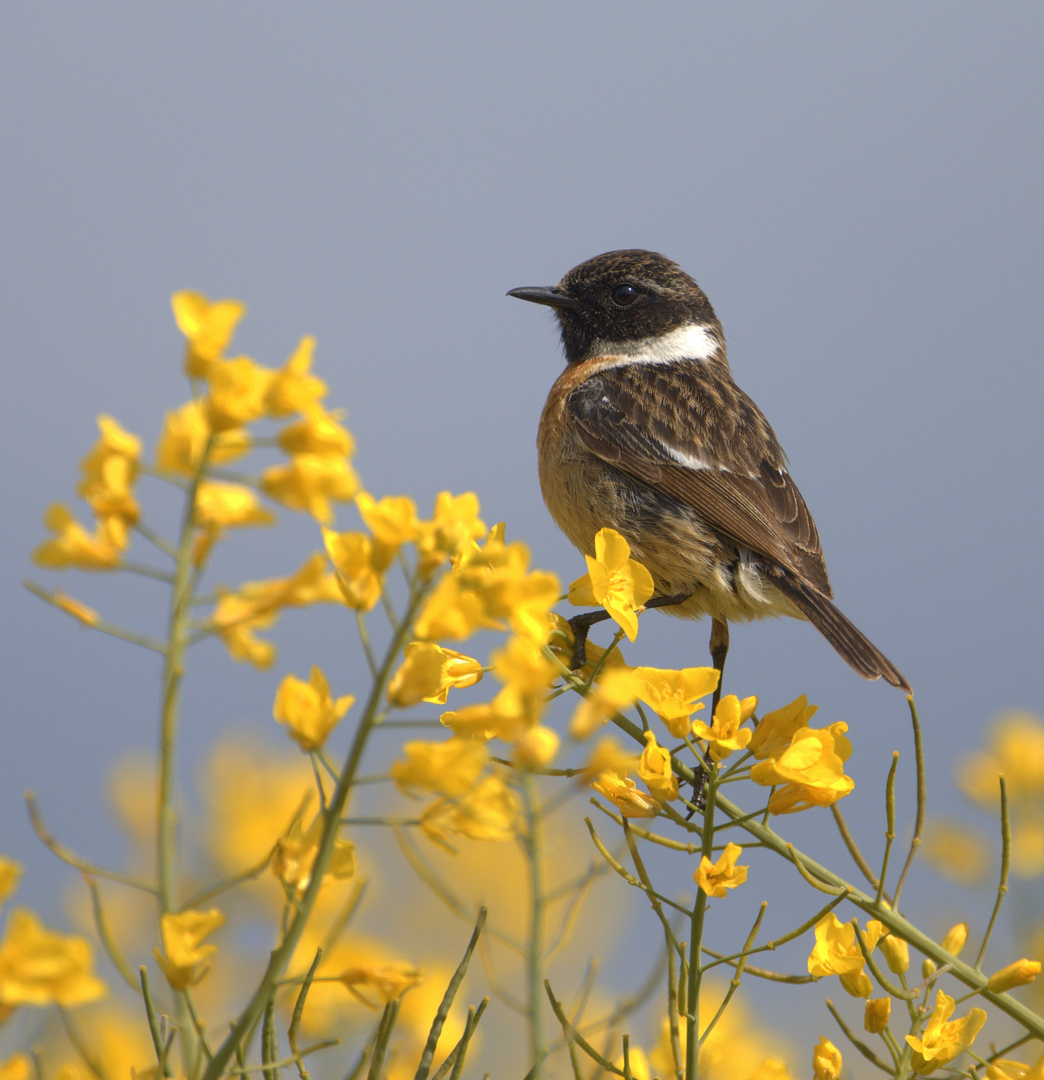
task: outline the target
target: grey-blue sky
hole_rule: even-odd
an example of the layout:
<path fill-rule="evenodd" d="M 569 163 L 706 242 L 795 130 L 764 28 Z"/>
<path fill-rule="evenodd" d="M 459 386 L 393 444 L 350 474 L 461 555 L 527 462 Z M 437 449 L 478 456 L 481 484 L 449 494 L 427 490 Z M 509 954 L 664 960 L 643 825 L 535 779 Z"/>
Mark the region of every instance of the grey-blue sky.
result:
<path fill-rule="evenodd" d="M 663 250 L 701 281 L 726 326 L 734 375 L 772 420 L 820 527 L 839 604 L 912 679 L 927 726 L 934 795 L 945 805 L 950 768 L 1000 707 L 1041 707 L 1039 538 L 1042 522 L 1038 307 L 1041 281 L 1040 5 L 552 4 L 226 5 L 37 4 L 4 10 L 0 70 L 5 158 L 0 295 L 6 350 L 4 594 L 5 749 L 0 766 L 0 829 L 6 850 L 34 862 L 28 892 L 64 878 L 35 854 L 19 801 L 24 786 L 36 787 L 73 841 L 91 842 L 90 817 L 75 806 L 100 799 L 105 764 L 124 744 L 152 745 L 142 724 L 157 683 L 144 665 L 73 627 L 19 589 L 47 502 L 71 497 L 76 461 L 95 438 L 94 414 L 109 411 L 151 441 L 164 411 L 184 397 L 168 295 L 185 286 L 250 304 L 236 347 L 270 364 L 281 363 L 303 332 L 318 335 L 318 368 L 350 415 L 365 484 L 377 494 L 409 492 L 426 503 L 439 488 L 477 490 L 487 517 L 530 541 L 536 563 L 572 578 L 579 561 L 545 515 L 536 483 L 533 441 L 541 400 L 561 365 L 548 317 L 503 296 L 514 285 L 550 283 L 587 256 L 625 245 Z M 880 785 L 886 748 L 908 748 L 903 699 L 884 685 L 863 685 L 808 626 L 782 622 L 735 630 L 728 682 L 772 706 L 807 691 L 828 719 L 849 721 L 863 785 Z M 267 715 L 269 688 L 213 658 L 194 693 L 217 717 Z M 649 617 L 639 640 L 639 658 L 671 666 L 705 662 L 705 628 Z M 128 613 L 106 582 L 69 583 L 71 591 Z M 310 663 L 310 642 L 285 645 L 283 671 Z M 198 753 L 208 732 L 186 735 Z"/>

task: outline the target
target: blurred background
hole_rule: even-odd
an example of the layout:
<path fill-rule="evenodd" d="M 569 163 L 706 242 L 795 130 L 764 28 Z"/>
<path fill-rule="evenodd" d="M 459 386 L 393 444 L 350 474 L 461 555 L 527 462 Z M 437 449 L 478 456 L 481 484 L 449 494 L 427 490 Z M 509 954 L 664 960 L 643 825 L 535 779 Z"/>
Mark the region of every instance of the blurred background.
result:
<path fill-rule="evenodd" d="M 512 286 L 555 283 L 574 264 L 614 247 L 650 247 L 676 260 L 702 284 L 725 327 L 734 376 L 772 421 L 819 526 L 838 604 L 911 679 L 924 723 L 932 811 L 972 819 L 951 783 L 955 764 L 980 744 L 990 719 L 1007 708 L 1042 709 L 1040 539 L 1044 517 L 1040 336 L 1042 168 L 1040 56 L 1044 11 L 1039 4 L 625 4 L 535 0 L 523 5 L 37 4 L 5 7 L 0 38 L 0 128 L 5 153 L 0 308 L 5 339 L 3 618 L 4 753 L 0 754 L 0 850 L 30 867 L 18 897 L 57 922 L 72 873 L 43 851 L 28 827 L 22 792 L 35 789 L 50 826 L 75 849 L 119 862 L 122 840 L 104 811 L 110 765 L 128 750 L 153 751 L 159 668 L 147 654 L 86 631 L 23 590 L 25 576 L 64 588 L 114 618 L 158 633 L 165 603 L 159 585 L 37 571 L 28 564 L 49 502 L 73 502 L 78 460 L 97 439 L 96 413 L 111 413 L 152 447 L 164 414 L 187 397 L 169 294 L 185 287 L 250 305 L 231 351 L 280 367 L 304 333 L 317 335 L 316 367 L 358 441 L 357 469 L 374 495 L 411 493 L 426 512 L 439 489 L 477 491 L 486 520 L 529 542 L 535 565 L 577 578 L 584 564 L 545 514 L 537 484 L 534 439 L 541 404 L 562 363 L 552 315 L 504 296 Z M 734 628 L 725 687 L 774 708 L 806 692 L 824 723 L 850 724 L 854 829 L 878 851 L 884 774 L 899 749 L 903 838 L 910 832 L 912 761 L 906 701 L 887 685 L 862 683 L 809 625 L 779 621 Z M 279 660 L 266 676 L 231 664 L 216 644 L 198 650 L 185 694 L 184 775 L 187 790 L 215 738 L 247 727 L 276 742 L 270 699 L 280 676 L 321 662 L 339 694 L 364 678 L 348 622 L 283 619 Z M 284 513 L 280 529 L 243 543 L 217 576 L 226 583 L 286 573 L 319 544 L 315 523 Z M 649 615 L 627 659 L 667 667 L 707 663 L 707 627 Z M 909 914 L 936 932 L 965 917 L 981 928 L 991 890 L 956 897 L 925 867 L 904 896 Z M 830 1034 L 820 988 L 807 991 L 802 1015 L 752 986 L 763 1020 L 789 1027 L 803 1063 L 820 1028 Z M 795 841 L 841 860 L 824 815 L 793 820 Z M 608 927 L 606 948 L 627 971 L 628 930 Z M 691 888 L 691 869 L 675 867 L 677 891 Z"/>

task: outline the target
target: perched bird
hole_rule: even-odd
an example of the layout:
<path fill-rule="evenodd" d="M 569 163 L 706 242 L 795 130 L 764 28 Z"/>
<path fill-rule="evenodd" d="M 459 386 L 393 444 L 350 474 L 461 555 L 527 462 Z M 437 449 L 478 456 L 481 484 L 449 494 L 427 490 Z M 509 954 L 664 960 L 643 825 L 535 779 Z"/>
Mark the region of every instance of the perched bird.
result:
<path fill-rule="evenodd" d="M 603 526 L 615 529 L 628 540 L 634 557 L 650 571 L 657 591 L 649 604 L 683 617 L 712 616 L 711 656 L 721 670 L 728 647 L 728 623 L 784 614 L 811 621 L 850 666 L 866 679 L 882 678 L 909 693 L 912 687 L 895 666 L 835 607 L 816 526 L 787 469 L 787 459 L 763 413 L 735 383 L 728 364 L 723 330 L 705 293 L 674 262 L 652 251 L 622 250 L 602 254 L 573 268 L 556 286 L 515 288 L 507 295 L 552 307 L 559 321 L 567 367 L 551 388 L 537 434 L 542 495 L 556 523 L 580 551 L 593 556 L 595 535 Z M 584 635 L 597 614 L 575 625 Z"/>

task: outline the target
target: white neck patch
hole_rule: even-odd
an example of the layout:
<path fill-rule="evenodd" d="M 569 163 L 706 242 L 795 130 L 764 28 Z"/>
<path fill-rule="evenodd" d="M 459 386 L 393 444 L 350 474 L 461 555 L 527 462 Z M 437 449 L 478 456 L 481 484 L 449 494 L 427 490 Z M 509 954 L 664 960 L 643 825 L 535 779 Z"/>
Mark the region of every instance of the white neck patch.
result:
<path fill-rule="evenodd" d="M 597 355 L 620 356 L 621 360 L 630 363 L 666 364 L 681 360 L 709 361 L 722 347 L 717 337 L 702 324 L 689 324 L 664 334 L 626 342 L 602 342 L 597 345 Z"/>

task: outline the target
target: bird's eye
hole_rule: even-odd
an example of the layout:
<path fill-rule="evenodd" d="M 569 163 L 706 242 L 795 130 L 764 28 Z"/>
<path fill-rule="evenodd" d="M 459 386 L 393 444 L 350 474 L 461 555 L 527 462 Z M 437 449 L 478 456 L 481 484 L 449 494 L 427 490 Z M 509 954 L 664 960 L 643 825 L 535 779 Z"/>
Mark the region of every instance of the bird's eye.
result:
<path fill-rule="evenodd" d="M 625 307 L 632 305 L 639 297 L 640 293 L 637 287 L 630 283 L 624 283 L 614 287 L 610 295 L 611 299 L 616 306 Z"/>

